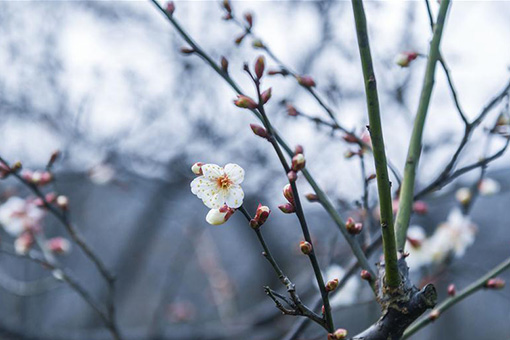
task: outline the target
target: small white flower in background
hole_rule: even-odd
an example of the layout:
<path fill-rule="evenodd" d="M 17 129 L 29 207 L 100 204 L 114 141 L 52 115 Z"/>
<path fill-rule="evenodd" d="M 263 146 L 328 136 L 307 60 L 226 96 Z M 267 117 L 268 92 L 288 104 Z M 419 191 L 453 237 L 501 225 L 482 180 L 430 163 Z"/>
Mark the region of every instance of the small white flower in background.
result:
<path fill-rule="evenodd" d="M 15 251 L 18 254 L 22 255 L 26 255 L 34 243 L 34 238 L 31 232 L 24 232 L 16 239 L 14 243 Z"/>
<path fill-rule="evenodd" d="M 495 180 L 490 178 L 485 178 L 479 183 L 478 188 L 480 194 L 484 196 L 488 196 L 498 194 L 501 188 L 501 187 L 499 183 Z"/>
<path fill-rule="evenodd" d="M 115 175 L 115 169 L 110 165 L 105 163 L 101 163 L 91 168 L 88 173 L 90 180 L 95 184 L 100 185 L 104 185 L 108 183 L 114 179 Z"/>
<path fill-rule="evenodd" d="M 226 222 L 234 212 L 234 210 L 226 205 L 219 209 L 211 209 L 206 216 L 206 220 L 209 224 L 214 225 L 220 225 Z"/>
<path fill-rule="evenodd" d="M 358 276 L 354 275 L 346 282 L 344 286 L 340 287 L 340 290 L 330 297 L 330 303 L 333 308 L 352 305 L 356 303 L 358 299 L 358 293 L 360 286 L 360 280 Z M 332 264 L 327 270 L 324 276 L 325 282 L 336 279 L 341 279 L 345 275 L 345 271 L 340 265 Z"/>
<path fill-rule="evenodd" d="M 205 205 L 211 209 L 218 209 L 226 205 L 231 208 L 237 208 L 242 205 L 244 197 L 244 193 L 240 185 L 244 179 L 244 170 L 238 165 L 229 163 L 223 168 L 215 164 L 205 164 L 201 166 L 202 175 L 194 179 L 191 183 L 191 189 L 192 193 L 202 200 Z"/>
<path fill-rule="evenodd" d="M 36 204 L 32 201 L 23 199 L 19 197 L 13 196 L 0 206 L 0 223 L 6 231 L 9 234 L 16 237 L 25 231 L 39 226 L 41 221 L 44 216 L 44 212 L 36 206 Z"/>
<path fill-rule="evenodd" d="M 432 261 L 432 257 L 431 253 L 428 248 L 427 237 L 424 229 L 421 226 L 413 225 L 409 227 L 407 237 L 406 246 L 405 248 L 409 255 L 406 259 L 407 264 L 411 270 L 415 270 L 421 267 L 429 265 Z"/>
<path fill-rule="evenodd" d="M 458 202 L 462 204 L 463 205 L 468 205 L 472 198 L 472 194 L 470 189 L 466 187 L 462 187 L 457 190 L 455 196 Z"/>

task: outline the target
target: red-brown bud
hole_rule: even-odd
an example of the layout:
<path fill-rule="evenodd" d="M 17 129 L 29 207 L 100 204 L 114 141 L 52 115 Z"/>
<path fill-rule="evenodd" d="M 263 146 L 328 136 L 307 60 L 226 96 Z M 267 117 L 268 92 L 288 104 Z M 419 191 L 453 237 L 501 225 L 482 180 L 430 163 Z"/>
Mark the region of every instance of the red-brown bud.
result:
<path fill-rule="evenodd" d="M 262 103 L 265 104 L 268 102 L 272 95 L 272 88 L 269 88 L 261 94 Z"/>
<path fill-rule="evenodd" d="M 265 47 L 261 40 L 257 39 L 255 39 L 254 41 L 253 39 L 252 46 L 255 48 L 263 48 Z"/>
<path fill-rule="evenodd" d="M 223 8 L 229 13 L 233 12 L 232 11 L 231 4 L 230 6 L 230 1 L 228 0 L 223 0 Z"/>
<path fill-rule="evenodd" d="M 296 145 L 294 151 L 294 155 L 301 154 L 305 153 L 304 152 L 304 149 L 302 145 Z"/>
<path fill-rule="evenodd" d="M 171 16 L 171 14 L 172 16 L 175 10 L 175 3 L 172 1 L 168 1 L 170 2 L 167 2 L 165 10 L 166 10 L 167 14 Z"/>
<path fill-rule="evenodd" d="M 235 39 L 235 43 L 236 45 L 240 45 L 244 39 L 246 35 L 246 33 L 244 33 L 242 34 Z"/>
<path fill-rule="evenodd" d="M 319 197 L 316 194 L 310 193 L 306 194 L 305 196 L 309 202 L 315 202 L 319 201 Z"/>
<path fill-rule="evenodd" d="M 370 181 L 376 179 L 376 175 L 377 174 L 373 173 L 367 177 L 367 181 Z"/>
<path fill-rule="evenodd" d="M 292 159 L 292 166 L 291 166 L 293 171 L 297 172 L 301 170 L 305 167 L 306 161 L 306 160 L 303 154 L 301 153 L 296 153 Z"/>
<path fill-rule="evenodd" d="M 313 248 L 311 244 L 312 243 L 310 243 L 306 241 L 301 241 L 299 246 L 302 253 L 306 255 L 308 255 L 312 252 Z"/>
<path fill-rule="evenodd" d="M 229 63 L 227 59 L 225 58 L 227 57 L 222 56 L 221 59 L 220 64 L 221 62 L 221 69 L 226 73 L 228 73 L 228 69 Z"/>
<path fill-rule="evenodd" d="M 448 295 L 453 297 L 454 296 L 456 295 L 456 288 L 454 284 L 450 284 L 447 289 L 447 291 Z"/>
<path fill-rule="evenodd" d="M 252 99 L 246 96 L 242 95 L 238 95 L 238 98 L 234 102 L 235 105 L 241 108 L 254 109 L 258 107 L 257 103 Z"/>
<path fill-rule="evenodd" d="M 341 137 L 347 142 L 353 144 L 358 144 L 358 139 L 354 134 L 348 133 Z"/>
<path fill-rule="evenodd" d="M 499 278 L 490 278 L 485 285 L 486 288 L 491 289 L 500 289 L 504 288 L 505 284 L 505 282 L 503 279 Z"/>
<path fill-rule="evenodd" d="M 257 78 L 262 78 L 264 72 L 265 66 L 265 60 L 264 56 L 259 56 L 256 60 L 254 68 Z"/>
<path fill-rule="evenodd" d="M 413 203 L 413 211 L 418 214 L 421 215 L 423 215 L 427 213 L 428 211 L 428 204 L 423 201 L 417 201 Z"/>
<path fill-rule="evenodd" d="M 196 51 L 192 48 L 186 47 L 181 47 L 180 49 L 181 53 L 187 55 L 192 54 Z"/>
<path fill-rule="evenodd" d="M 287 173 L 288 180 L 291 182 L 295 182 L 296 181 L 298 176 L 297 177 L 297 173 L 293 170 L 292 170 Z"/>
<path fill-rule="evenodd" d="M 250 29 L 253 25 L 253 16 L 250 12 L 246 12 L 244 15 L 244 18 L 248 24 L 248 26 Z"/>
<path fill-rule="evenodd" d="M 262 126 L 255 124 L 250 124 L 250 126 L 254 134 L 262 138 L 267 139 L 269 136 L 267 132 Z"/>
<path fill-rule="evenodd" d="M 61 153 L 59 150 L 55 150 L 51 155 L 47 165 L 48 168 L 50 168 L 59 157 L 60 157 Z"/>
<path fill-rule="evenodd" d="M 317 86 L 313 78 L 309 76 L 297 76 L 297 80 L 298 82 L 301 86 L 309 88 Z"/>
<path fill-rule="evenodd" d="M 344 153 L 344 157 L 347 159 L 349 159 L 356 155 L 357 155 L 357 153 L 351 150 L 349 150 Z"/>
<path fill-rule="evenodd" d="M 290 203 L 286 203 L 288 204 L 282 204 L 277 207 L 284 213 L 288 214 L 293 213 L 295 212 L 295 208 L 294 204 Z"/>
<path fill-rule="evenodd" d="M 371 275 L 367 270 L 362 270 L 360 274 L 360 276 L 363 280 L 370 281 L 372 280 L 372 276 Z"/>
<path fill-rule="evenodd" d="M 335 290 L 338 286 L 339 285 L 339 281 L 338 279 L 334 279 L 327 282 L 325 287 L 327 292 L 331 292 Z"/>
<path fill-rule="evenodd" d="M 297 110 L 293 105 L 289 104 L 286 105 L 287 110 L 287 114 L 290 116 L 297 116 L 299 114 Z"/>
<path fill-rule="evenodd" d="M 436 309 L 434 310 L 432 310 L 429 314 L 428 318 L 432 321 L 433 321 L 439 318 L 440 314 L 440 311 Z"/>
<path fill-rule="evenodd" d="M 268 206 L 263 206 L 259 203 L 256 213 L 256 214 L 253 220 L 257 223 L 257 227 L 259 227 L 263 225 L 266 221 L 268 218 L 271 211 Z"/>

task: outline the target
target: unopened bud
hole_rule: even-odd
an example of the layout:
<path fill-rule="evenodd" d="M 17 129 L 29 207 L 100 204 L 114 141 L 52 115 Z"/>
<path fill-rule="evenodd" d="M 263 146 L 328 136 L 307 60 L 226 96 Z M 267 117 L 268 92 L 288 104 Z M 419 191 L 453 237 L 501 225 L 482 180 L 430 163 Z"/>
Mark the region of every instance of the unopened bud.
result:
<path fill-rule="evenodd" d="M 287 173 L 288 180 L 291 182 L 295 182 L 297 179 L 297 173 L 294 171 L 292 170 Z"/>
<path fill-rule="evenodd" d="M 301 170 L 305 167 L 306 161 L 306 160 L 303 154 L 301 153 L 297 153 L 292 159 L 292 170 L 296 171 L 297 172 Z"/>
<path fill-rule="evenodd" d="M 349 150 L 344 153 L 344 157 L 347 159 L 349 159 L 356 155 L 357 155 L 357 153 L 351 150 Z"/>
<path fill-rule="evenodd" d="M 290 116 L 296 116 L 298 115 L 298 111 L 297 110 L 293 105 L 289 104 L 286 105 L 287 110 L 287 114 Z"/>
<path fill-rule="evenodd" d="M 265 60 L 264 56 L 259 56 L 256 60 L 254 68 L 256 76 L 260 79 L 263 75 L 265 67 Z"/>
<path fill-rule="evenodd" d="M 192 165 L 191 169 L 194 174 L 198 176 L 203 175 L 202 166 L 205 164 L 201 162 L 197 162 Z"/>
<path fill-rule="evenodd" d="M 234 100 L 234 104 L 239 107 L 241 108 L 254 109 L 258 107 L 257 103 L 252 99 L 246 96 L 242 95 L 238 95 L 238 96 L 237 100 Z"/>
<path fill-rule="evenodd" d="M 254 134 L 262 138 L 267 139 L 268 139 L 269 136 L 266 130 L 266 129 L 259 125 L 255 124 L 250 124 L 250 126 Z"/>
<path fill-rule="evenodd" d="M 180 49 L 181 53 L 187 55 L 192 54 L 196 51 L 192 48 L 186 47 L 181 47 Z"/>
<path fill-rule="evenodd" d="M 347 334 L 347 330 L 343 329 L 339 328 L 341 329 L 337 329 L 333 334 L 333 339 L 336 340 L 341 340 L 346 338 L 348 333 Z"/>
<path fill-rule="evenodd" d="M 348 133 L 341 137 L 347 142 L 353 144 L 358 144 L 358 139 L 354 134 Z"/>
<path fill-rule="evenodd" d="M 313 78 L 309 76 L 297 76 L 297 80 L 298 82 L 301 86 L 309 88 L 317 86 Z"/>
<path fill-rule="evenodd" d="M 284 213 L 288 214 L 293 213 L 295 212 L 295 208 L 294 204 L 290 203 L 286 203 L 288 204 L 282 204 L 277 207 Z"/>
<path fill-rule="evenodd" d="M 285 198 L 286 198 L 289 203 L 294 203 L 293 191 L 291 186 L 290 184 L 286 184 L 283 189 L 283 194 Z"/>
<path fill-rule="evenodd" d="M 71 245 L 69 241 L 68 240 L 61 237 L 54 237 L 56 238 L 49 239 L 46 243 L 47 248 L 52 252 L 58 254 L 65 254 L 69 252 L 71 247 Z"/>
<path fill-rule="evenodd" d="M 453 297 L 454 296 L 456 295 L 456 288 L 454 284 L 450 284 L 447 289 L 447 291 L 448 295 Z"/>
<path fill-rule="evenodd" d="M 244 39 L 246 35 L 246 33 L 244 33 L 242 34 L 235 39 L 235 43 L 236 45 L 240 45 Z"/>
<path fill-rule="evenodd" d="M 225 205 L 219 209 L 211 209 L 206 216 L 206 220 L 208 224 L 215 225 L 220 225 L 224 223 L 232 216 L 235 211 L 235 210 Z"/>
<path fill-rule="evenodd" d="M 360 274 L 360 276 L 363 280 L 370 281 L 372 280 L 372 276 L 371 276 L 370 272 L 369 272 L 366 270 L 362 270 Z"/>
<path fill-rule="evenodd" d="M 499 278 L 490 278 L 485 285 L 486 288 L 491 289 L 500 289 L 504 288 L 505 284 L 505 282 L 503 279 Z"/>
<path fill-rule="evenodd" d="M 34 238 L 31 232 L 24 232 L 16 239 L 14 243 L 15 251 L 17 254 L 22 255 L 26 255 L 34 243 Z"/>
<path fill-rule="evenodd" d="M 305 196 L 309 202 L 315 202 L 319 201 L 319 197 L 316 194 L 310 193 L 306 194 Z"/>
<path fill-rule="evenodd" d="M 11 169 L 14 173 L 15 172 L 19 171 L 22 167 L 22 163 L 19 161 L 15 162 L 11 167 Z"/>
<path fill-rule="evenodd" d="M 50 172 L 46 171 L 44 172 L 42 172 L 40 177 L 39 184 L 40 185 L 45 185 L 51 182 L 53 178 L 52 174 Z"/>
<path fill-rule="evenodd" d="M 229 14 L 232 10 L 231 5 L 230 6 L 230 1 L 228 0 L 223 0 L 223 7 Z"/>
<path fill-rule="evenodd" d="M 334 279 L 327 282 L 325 287 L 327 292 L 331 292 L 335 290 L 338 286 L 339 285 L 339 281 L 338 279 Z"/>
<path fill-rule="evenodd" d="M 248 23 L 248 27 L 251 28 L 253 25 L 253 15 L 249 12 L 248 12 L 244 14 L 244 17 L 247 23 Z"/>
<path fill-rule="evenodd" d="M 252 221 L 255 220 L 256 224 L 257 222 L 257 227 L 259 227 L 263 225 L 266 221 L 271 211 L 268 206 L 263 206 L 259 203 L 254 219 L 252 219 Z"/>
<path fill-rule="evenodd" d="M 428 211 L 428 204 L 423 201 L 417 201 L 413 203 L 413 211 L 418 214 L 421 215 L 423 215 L 427 213 Z"/>
<path fill-rule="evenodd" d="M 265 47 L 262 41 L 258 39 L 254 39 L 256 40 L 253 40 L 252 45 L 254 48 L 263 48 Z"/>
<path fill-rule="evenodd" d="M 52 166 L 57 159 L 61 156 L 61 154 L 60 150 L 55 150 L 51 155 L 47 165 L 48 168 Z"/>
<path fill-rule="evenodd" d="M 510 116 L 504 112 L 499 115 L 495 125 L 496 127 L 500 127 L 510 125 Z"/>
<path fill-rule="evenodd" d="M 396 64 L 402 67 L 408 67 L 412 61 L 416 59 L 418 57 L 418 53 L 414 52 L 404 52 L 400 53 L 396 56 L 395 61 Z"/>
<path fill-rule="evenodd" d="M 228 73 L 228 69 L 229 63 L 227 59 L 225 58 L 227 57 L 222 56 L 221 59 L 220 64 L 221 62 L 221 69 L 226 73 Z"/>
<path fill-rule="evenodd" d="M 50 192 L 45 195 L 45 200 L 49 203 L 53 203 L 51 202 L 55 201 L 56 197 L 57 197 L 55 193 L 54 192 Z"/>
<path fill-rule="evenodd" d="M 312 252 L 313 248 L 311 244 L 312 243 L 310 243 L 306 241 L 301 241 L 299 247 L 300 245 L 300 249 L 303 254 L 308 255 Z"/>
<path fill-rule="evenodd" d="M 173 15 L 173 14 L 175 10 L 175 5 L 173 1 L 168 1 L 166 7 L 166 11 L 170 16 Z"/>
<path fill-rule="evenodd" d="M 63 210 L 67 210 L 68 208 L 69 201 L 67 197 L 63 195 L 61 195 L 56 198 L 56 204 Z"/>
<path fill-rule="evenodd" d="M 433 321 L 439 318 L 440 314 L 440 311 L 436 309 L 432 311 L 431 311 L 428 316 L 429 320 Z"/>
<path fill-rule="evenodd" d="M 370 181 L 376 179 L 376 175 L 377 174 L 373 173 L 371 175 L 367 177 L 367 181 Z"/>
<path fill-rule="evenodd" d="M 272 95 L 272 88 L 269 88 L 261 94 L 262 103 L 265 104 L 268 102 Z"/>
<path fill-rule="evenodd" d="M 465 206 L 469 204 L 472 198 L 472 194 L 470 189 L 466 187 L 464 187 L 457 190 L 455 196 L 458 202 Z"/>
<path fill-rule="evenodd" d="M 348 217 L 345 223 L 345 226 L 347 230 L 348 230 L 354 227 L 355 223 L 354 219 L 352 217 Z"/>

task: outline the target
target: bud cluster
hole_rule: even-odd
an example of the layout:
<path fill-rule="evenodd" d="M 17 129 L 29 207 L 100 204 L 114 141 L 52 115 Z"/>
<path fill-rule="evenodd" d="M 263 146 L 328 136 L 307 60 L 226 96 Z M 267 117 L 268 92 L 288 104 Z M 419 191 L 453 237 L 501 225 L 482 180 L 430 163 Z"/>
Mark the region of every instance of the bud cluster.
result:
<path fill-rule="evenodd" d="M 35 171 L 25 170 L 22 174 L 22 178 L 27 182 L 34 185 L 43 186 L 51 182 L 53 178 L 52 174 L 48 171 Z"/>
<path fill-rule="evenodd" d="M 346 222 L 345 225 L 347 231 L 352 235 L 356 235 L 360 233 L 361 233 L 363 227 L 362 223 L 356 223 L 352 217 L 349 217 Z"/>
<path fill-rule="evenodd" d="M 331 292 L 337 289 L 337 288 L 339 284 L 339 280 L 336 278 L 327 282 L 325 287 L 327 292 Z"/>

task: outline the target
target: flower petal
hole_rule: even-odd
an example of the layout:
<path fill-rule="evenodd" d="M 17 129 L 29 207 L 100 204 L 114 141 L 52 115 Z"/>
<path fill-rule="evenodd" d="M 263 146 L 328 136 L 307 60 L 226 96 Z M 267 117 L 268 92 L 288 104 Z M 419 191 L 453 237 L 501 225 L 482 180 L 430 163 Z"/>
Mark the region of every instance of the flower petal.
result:
<path fill-rule="evenodd" d="M 225 192 L 226 191 L 217 189 L 215 190 L 211 190 L 203 197 L 202 198 L 203 202 L 208 208 L 213 209 L 218 209 L 222 207 L 225 203 Z"/>
<path fill-rule="evenodd" d="M 235 164 L 230 163 L 225 165 L 224 169 L 225 173 L 234 184 L 241 184 L 243 181 L 245 172 L 243 168 L 236 164 Z"/>
<path fill-rule="evenodd" d="M 243 202 L 244 197 L 244 193 L 242 189 L 239 185 L 232 185 L 229 189 L 228 193 L 226 197 L 226 203 L 229 207 L 233 208 L 237 208 L 241 206 Z"/>
<path fill-rule="evenodd" d="M 202 168 L 203 176 L 207 179 L 211 180 L 215 180 L 216 179 L 224 174 L 224 170 L 219 166 L 215 164 L 206 164 L 202 166 Z"/>
<path fill-rule="evenodd" d="M 208 179 L 203 176 L 201 176 L 196 178 L 190 183 L 192 193 L 196 195 L 197 197 L 202 199 L 206 196 L 212 196 L 211 190 L 217 189 L 217 185 L 216 182 L 214 182 Z"/>

